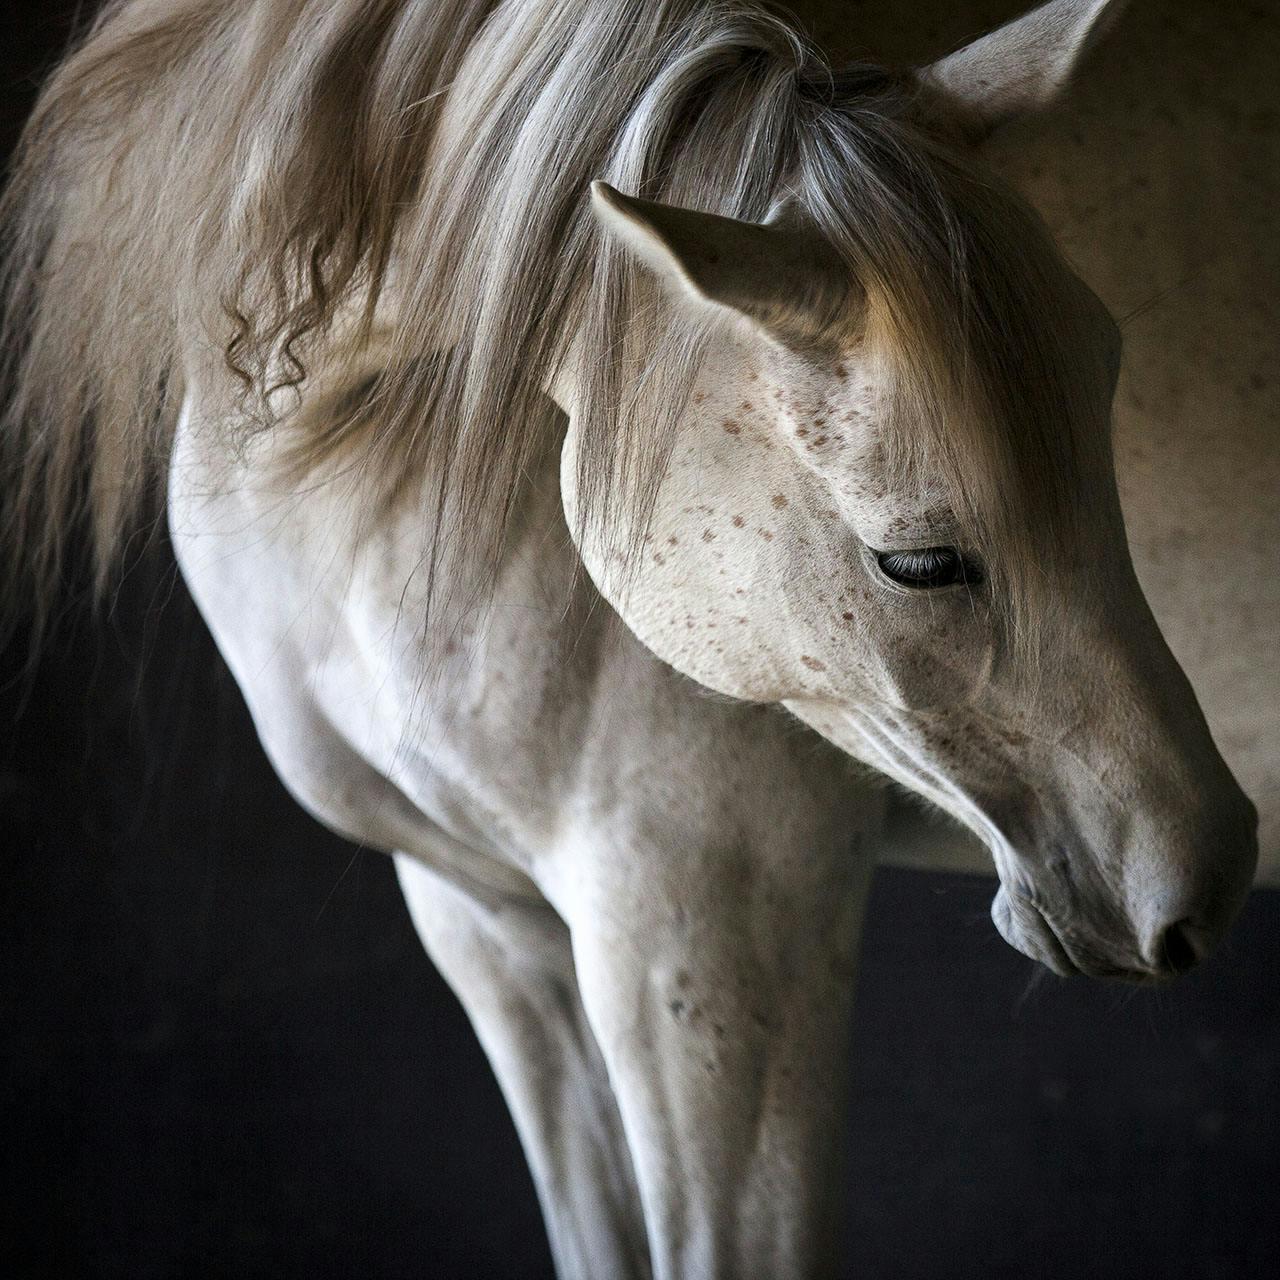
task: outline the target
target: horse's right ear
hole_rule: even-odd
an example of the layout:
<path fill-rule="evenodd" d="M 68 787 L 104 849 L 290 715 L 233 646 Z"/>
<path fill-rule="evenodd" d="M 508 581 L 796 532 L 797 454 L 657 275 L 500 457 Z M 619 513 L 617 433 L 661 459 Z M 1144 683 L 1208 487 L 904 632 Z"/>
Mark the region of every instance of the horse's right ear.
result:
<path fill-rule="evenodd" d="M 957 125 L 971 140 L 978 141 L 1005 122 L 1047 107 L 1066 90 L 1081 60 L 1118 19 L 1128 0 L 1052 0 L 915 73 L 926 114 Z"/>
<path fill-rule="evenodd" d="M 783 339 L 816 335 L 835 323 L 857 295 L 847 268 L 823 238 L 782 218 L 764 223 L 743 221 L 627 196 L 598 180 L 591 187 L 592 207 L 605 232 L 618 240 L 659 278 L 668 289 L 697 306 L 721 308 Z"/>

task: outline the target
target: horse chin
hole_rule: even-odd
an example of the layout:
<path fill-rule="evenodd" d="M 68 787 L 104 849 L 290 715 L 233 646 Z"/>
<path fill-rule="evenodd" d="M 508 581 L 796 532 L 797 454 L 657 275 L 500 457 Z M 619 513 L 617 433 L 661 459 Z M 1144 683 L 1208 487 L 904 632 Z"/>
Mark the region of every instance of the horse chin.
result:
<path fill-rule="evenodd" d="M 1041 914 L 1028 903 L 1015 909 L 1014 901 L 1002 883 L 992 901 L 991 916 L 997 930 L 1007 943 L 1022 954 L 1042 964 L 1056 974 L 1063 977 L 1078 976 L 1081 971 Z"/>

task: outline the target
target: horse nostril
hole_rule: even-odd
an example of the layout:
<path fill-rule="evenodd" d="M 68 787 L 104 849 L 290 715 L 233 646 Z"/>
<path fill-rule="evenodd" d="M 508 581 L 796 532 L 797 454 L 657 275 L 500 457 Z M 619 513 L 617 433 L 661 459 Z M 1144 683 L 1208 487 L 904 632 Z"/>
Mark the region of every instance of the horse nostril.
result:
<path fill-rule="evenodd" d="M 1185 973 L 1194 967 L 1202 957 L 1194 941 L 1193 927 L 1188 919 L 1173 924 L 1166 929 L 1162 937 L 1160 955 L 1164 966 L 1167 970 L 1177 974 Z"/>

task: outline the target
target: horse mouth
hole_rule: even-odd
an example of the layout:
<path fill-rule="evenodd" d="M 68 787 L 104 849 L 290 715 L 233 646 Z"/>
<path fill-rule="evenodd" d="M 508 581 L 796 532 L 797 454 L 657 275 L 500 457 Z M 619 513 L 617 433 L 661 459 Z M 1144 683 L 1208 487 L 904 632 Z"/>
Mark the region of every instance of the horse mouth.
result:
<path fill-rule="evenodd" d="M 1113 965 L 1083 954 L 1063 937 L 1035 902 L 1026 896 L 1009 893 L 1002 884 L 992 903 L 992 919 L 1003 939 L 1016 950 L 1062 977 L 1084 977 L 1143 985 L 1159 984 L 1173 975 Z"/>

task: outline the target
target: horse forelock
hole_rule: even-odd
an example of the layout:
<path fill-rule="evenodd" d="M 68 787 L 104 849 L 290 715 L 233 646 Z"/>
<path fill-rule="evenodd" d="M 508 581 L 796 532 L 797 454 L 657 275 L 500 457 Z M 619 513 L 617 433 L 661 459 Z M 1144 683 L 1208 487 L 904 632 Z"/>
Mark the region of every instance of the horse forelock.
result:
<path fill-rule="evenodd" d="M 885 393 L 879 429 L 892 485 L 907 494 L 924 484 L 941 485 L 948 494 L 960 536 L 984 561 L 998 607 L 1023 659 L 1034 666 L 1035 626 L 1052 620 L 1063 573 L 1079 574 L 1080 535 L 1091 517 L 1090 499 L 1105 486 L 1109 452 L 1105 337 L 1094 302 L 1068 269 L 1033 210 L 896 114 L 858 111 L 851 121 L 835 108 L 825 147 L 804 171 L 810 183 L 809 210 L 826 237 L 839 249 L 866 297 L 861 339 L 879 358 Z"/>
<path fill-rule="evenodd" d="M 332 0 L 264 6 L 244 0 L 191 0 L 175 7 L 125 0 L 112 6 L 48 85 L 29 131 L 4 211 L 9 244 L 6 333 L 19 353 L 5 431 L 9 468 L 22 479 L 8 505 L 7 547 L 53 585 L 76 513 L 87 509 L 105 564 L 147 479 L 162 468 L 184 371 L 217 346 L 239 379 L 242 430 L 276 426 L 275 388 L 296 385 L 378 327 L 387 358 L 374 383 L 355 359 L 352 376 L 376 388 L 376 413 L 349 412 L 306 433 L 294 455 L 309 469 L 343 453 L 365 467 L 371 485 L 400 494 L 413 472 L 435 476 L 432 545 L 479 567 L 492 564 L 524 473 L 548 433 L 546 387 L 572 354 L 578 359 L 580 497 L 588 512 L 628 521 L 638 544 L 671 441 L 706 346 L 699 320 L 659 301 L 652 283 L 598 233 L 583 199 L 591 179 L 604 176 L 631 193 L 740 218 L 760 219 L 789 200 L 828 237 L 868 295 L 867 339 L 882 344 L 896 390 L 885 430 L 904 476 L 926 464 L 951 476 L 958 517 L 1011 584 L 1011 614 L 1019 614 L 1079 507 L 1076 456 L 1090 438 L 1070 361 L 1060 267 L 1035 219 L 911 123 L 911 92 L 876 67 L 833 72 L 788 23 L 748 4 L 674 0 L 443 0 Z"/>

